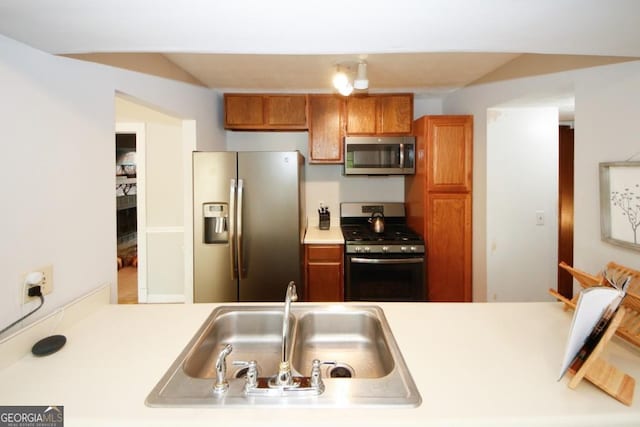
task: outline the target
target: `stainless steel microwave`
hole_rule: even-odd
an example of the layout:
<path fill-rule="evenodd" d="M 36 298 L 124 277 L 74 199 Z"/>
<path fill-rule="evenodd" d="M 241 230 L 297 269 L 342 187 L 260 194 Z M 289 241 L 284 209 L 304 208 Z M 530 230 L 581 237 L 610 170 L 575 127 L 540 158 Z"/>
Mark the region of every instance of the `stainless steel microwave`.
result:
<path fill-rule="evenodd" d="M 360 136 L 345 137 L 344 175 L 407 175 L 415 173 L 415 137 L 411 136 L 405 137 L 382 137 Z"/>

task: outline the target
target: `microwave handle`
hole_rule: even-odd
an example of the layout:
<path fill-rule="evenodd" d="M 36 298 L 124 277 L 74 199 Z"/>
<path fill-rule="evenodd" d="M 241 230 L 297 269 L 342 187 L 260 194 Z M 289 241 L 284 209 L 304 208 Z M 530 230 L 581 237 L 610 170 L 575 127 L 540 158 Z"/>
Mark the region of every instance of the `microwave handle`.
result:
<path fill-rule="evenodd" d="M 400 153 L 399 157 L 400 163 L 400 168 L 404 168 L 405 161 L 404 156 L 404 145 L 402 142 L 400 145 L 399 143 Z"/>

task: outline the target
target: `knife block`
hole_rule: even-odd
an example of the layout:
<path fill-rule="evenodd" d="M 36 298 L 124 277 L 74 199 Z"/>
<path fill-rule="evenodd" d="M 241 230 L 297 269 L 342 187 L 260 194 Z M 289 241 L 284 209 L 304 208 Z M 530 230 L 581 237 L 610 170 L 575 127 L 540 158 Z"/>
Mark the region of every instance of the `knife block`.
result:
<path fill-rule="evenodd" d="M 625 314 L 625 307 L 620 307 L 608 326 L 600 340 L 592 352 L 577 371 L 568 370 L 573 376 L 568 385 L 570 389 L 575 389 L 584 378 L 588 381 L 622 403 L 628 406 L 632 404 L 635 386 L 635 379 L 604 360 L 601 356 L 604 349 L 611 339 L 622 320 Z"/>
<path fill-rule="evenodd" d="M 330 214 L 328 210 L 324 212 L 319 212 L 319 229 L 322 230 L 329 230 L 330 226 Z"/>

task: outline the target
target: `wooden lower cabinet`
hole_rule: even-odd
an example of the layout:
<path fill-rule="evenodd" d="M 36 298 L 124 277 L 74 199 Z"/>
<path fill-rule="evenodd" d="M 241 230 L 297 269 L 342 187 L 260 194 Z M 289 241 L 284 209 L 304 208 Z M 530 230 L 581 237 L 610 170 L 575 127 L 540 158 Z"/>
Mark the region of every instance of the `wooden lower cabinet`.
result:
<path fill-rule="evenodd" d="M 309 244 L 305 246 L 305 281 L 306 285 L 305 300 L 309 302 L 339 302 L 344 301 L 343 268 L 343 245 L 331 245 Z"/>
<path fill-rule="evenodd" d="M 427 285 L 429 301 L 470 302 L 472 298 L 471 279 L 471 220 L 471 195 L 467 193 L 430 193 L 427 197 L 427 216 L 429 220 L 426 236 L 427 256 Z"/>

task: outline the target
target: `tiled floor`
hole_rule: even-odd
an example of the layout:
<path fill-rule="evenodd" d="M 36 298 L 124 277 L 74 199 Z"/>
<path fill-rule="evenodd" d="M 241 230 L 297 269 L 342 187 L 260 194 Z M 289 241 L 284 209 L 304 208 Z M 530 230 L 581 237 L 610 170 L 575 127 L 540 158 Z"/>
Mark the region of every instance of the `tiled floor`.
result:
<path fill-rule="evenodd" d="M 127 266 L 118 270 L 118 304 L 138 304 L 137 273 L 137 268 L 132 266 Z"/>

